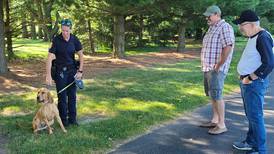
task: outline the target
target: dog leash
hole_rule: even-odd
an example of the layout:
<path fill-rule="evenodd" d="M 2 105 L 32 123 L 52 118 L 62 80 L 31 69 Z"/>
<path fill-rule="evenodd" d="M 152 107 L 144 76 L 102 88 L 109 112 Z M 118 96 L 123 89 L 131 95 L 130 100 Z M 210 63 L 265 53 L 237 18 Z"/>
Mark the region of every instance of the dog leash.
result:
<path fill-rule="evenodd" d="M 64 91 L 65 90 L 72 85 L 75 81 L 75 80 L 68 85 L 62 89 L 57 93 L 57 95 Z"/>
<path fill-rule="evenodd" d="M 75 80 L 69 84 L 58 92 L 57 91 L 57 95 L 61 93 L 69 87 L 75 82 Z M 51 89 L 51 86 L 50 85 L 46 85 L 46 89 Z"/>
<path fill-rule="evenodd" d="M 83 88 L 83 84 L 82 80 L 73 79 L 75 80 L 73 81 L 65 87 L 59 91 L 58 90 L 57 95 L 61 93 L 73 84 L 76 83 L 76 85 L 79 89 L 83 89 L 84 87 Z M 50 89 L 50 85 L 46 85 L 46 88 L 49 89 Z M 76 74 L 74 77 L 75 79 Z"/>

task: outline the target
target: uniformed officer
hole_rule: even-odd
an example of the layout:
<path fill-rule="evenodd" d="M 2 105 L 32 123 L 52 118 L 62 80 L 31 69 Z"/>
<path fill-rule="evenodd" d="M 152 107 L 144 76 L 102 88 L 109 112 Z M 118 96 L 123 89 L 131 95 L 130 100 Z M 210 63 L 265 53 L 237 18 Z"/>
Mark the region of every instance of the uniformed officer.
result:
<path fill-rule="evenodd" d="M 72 22 L 68 19 L 63 19 L 61 22 L 61 27 L 62 33 L 53 38 L 51 46 L 49 50 L 46 65 L 46 81 L 47 85 L 52 85 L 53 80 L 51 74 L 52 60 L 55 59 L 56 69 L 56 74 L 54 78 L 56 86 L 57 93 L 66 87 L 76 79 L 81 79 L 83 71 L 83 53 L 82 46 L 79 40 L 75 35 L 71 34 Z M 76 118 L 76 86 L 74 82 L 73 84 L 60 93 L 58 95 L 58 107 L 60 116 L 65 127 L 70 124 L 74 125 L 78 125 Z M 76 64 L 75 55 L 76 53 L 79 57 L 80 64 L 77 68 Z"/>

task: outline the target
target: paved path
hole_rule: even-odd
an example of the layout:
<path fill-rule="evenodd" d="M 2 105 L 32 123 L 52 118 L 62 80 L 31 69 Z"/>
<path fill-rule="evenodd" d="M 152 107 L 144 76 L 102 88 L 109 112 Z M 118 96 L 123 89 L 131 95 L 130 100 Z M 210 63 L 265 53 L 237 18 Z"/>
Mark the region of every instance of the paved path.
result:
<path fill-rule="evenodd" d="M 226 105 L 226 123 L 229 131 L 221 135 L 210 135 L 207 133 L 208 129 L 198 127 L 199 123 L 210 118 L 211 112 L 211 106 L 209 105 L 199 108 L 194 111 L 175 121 L 153 130 L 149 133 L 139 137 L 125 144 L 110 152 L 112 154 L 242 154 L 242 153 L 232 148 L 232 142 L 240 139 L 244 139 L 247 131 L 247 121 L 245 117 L 241 98 L 239 93 L 235 93 L 225 97 Z M 267 130 L 268 148 L 270 154 L 274 152 L 274 81 L 274 73 L 270 78 L 270 85 L 265 98 L 266 103 L 265 106 L 265 121 Z"/>
<path fill-rule="evenodd" d="M 0 154 L 4 154 L 7 153 L 6 148 L 5 150 L 6 138 L 5 137 L 0 135 Z"/>

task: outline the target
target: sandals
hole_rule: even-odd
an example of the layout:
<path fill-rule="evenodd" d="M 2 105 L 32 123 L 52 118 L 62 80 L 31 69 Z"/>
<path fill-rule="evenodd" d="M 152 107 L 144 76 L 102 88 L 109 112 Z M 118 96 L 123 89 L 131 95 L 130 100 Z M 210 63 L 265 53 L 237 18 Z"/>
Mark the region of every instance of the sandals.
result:
<path fill-rule="evenodd" d="M 199 126 L 199 127 L 208 128 L 213 128 L 217 126 L 217 124 L 215 123 L 210 122 L 212 121 L 207 121 L 209 122 L 205 122 L 200 125 Z"/>
<path fill-rule="evenodd" d="M 216 135 L 224 133 L 228 131 L 226 127 L 222 128 L 221 128 L 218 126 L 215 127 L 210 129 L 209 129 L 208 133 L 212 135 Z"/>

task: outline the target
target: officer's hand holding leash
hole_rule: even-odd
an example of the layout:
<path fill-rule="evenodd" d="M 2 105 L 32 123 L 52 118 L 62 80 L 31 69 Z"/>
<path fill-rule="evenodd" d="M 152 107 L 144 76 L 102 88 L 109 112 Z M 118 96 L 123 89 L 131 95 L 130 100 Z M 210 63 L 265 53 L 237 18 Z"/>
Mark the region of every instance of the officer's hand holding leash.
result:
<path fill-rule="evenodd" d="M 78 70 L 75 76 L 75 79 L 80 80 L 82 79 L 82 71 L 80 71 Z"/>

